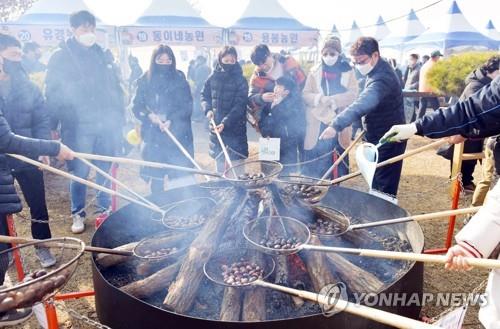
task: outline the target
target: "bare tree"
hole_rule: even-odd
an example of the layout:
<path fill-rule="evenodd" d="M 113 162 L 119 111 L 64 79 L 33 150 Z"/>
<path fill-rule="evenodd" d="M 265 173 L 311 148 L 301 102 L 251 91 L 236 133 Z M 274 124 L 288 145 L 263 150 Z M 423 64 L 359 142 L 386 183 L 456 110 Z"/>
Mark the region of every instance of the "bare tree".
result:
<path fill-rule="evenodd" d="M 25 12 L 36 0 L 0 0 L 0 22 L 4 22 L 8 20 L 12 20 L 17 18 Z"/>

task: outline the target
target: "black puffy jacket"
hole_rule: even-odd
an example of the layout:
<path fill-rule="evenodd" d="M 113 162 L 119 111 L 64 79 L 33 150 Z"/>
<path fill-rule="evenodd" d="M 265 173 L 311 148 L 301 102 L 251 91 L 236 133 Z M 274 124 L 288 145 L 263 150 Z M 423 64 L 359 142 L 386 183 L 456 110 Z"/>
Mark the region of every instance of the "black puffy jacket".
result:
<path fill-rule="evenodd" d="M 79 127 L 83 131 L 91 130 L 101 132 L 114 132 L 121 136 L 121 129 L 124 123 L 124 99 L 119 80 L 114 69 L 114 65 L 106 55 L 101 47 L 96 44 L 89 48 L 82 46 L 73 37 L 62 44 L 62 48 L 55 52 L 49 61 L 46 78 L 46 91 L 47 107 L 51 117 L 51 128 L 55 129 L 60 121 L 63 142 L 70 143 L 69 139 L 74 138 L 75 127 Z"/>
<path fill-rule="evenodd" d="M 133 110 L 134 114 L 142 123 L 141 133 L 146 146 L 143 151 L 143 156 L 145 160 L 152 161 L 167 162 L 173 164 L 192 167 L 192 165 L 166 133 L 161 131 L 157 125 L 153 125 L 148 116 L 151 112 L 160 116 L 163 120 L 172 122 L 169 129 L 189 153 L 193 156 L 194 152 L 191 119 L 193 105 L 190 87 L 183 73 L 176 70 L 166 75 L 158 75 L 154 76 L 150 79 L 147 71 L 137 82 L 137 90 L 133 102 Z"/>
<path fill-rule="evenodd" d="M 384 59 L 379 59 L 376 65 L 367 76 L 364 90 L 359 95 L 355 101 L 335 118 L 331 125 L 336 131 L 340 131 L 347 127 L 360 118 L 365 117 L 364 120 L 366 131 L 366 139 L 371 143 L 378 143 L 379 139 L 394 125 L 405 123 L 402 91 L 399 80 L 391 66 Z"/>
<path fill-rule="evenodd" d="M 468 138 L 486 137 L 493 136 L 500 134 L 500 75 L 489 84 L 470 96 L 470 97 L 458 102 L 451 107 L 439 109 L 426 115 L 415 122 L 417 129 L 417 134 L 433 138 L 440 138 L 459 134 Z"/>
<path fill-rule="evenodd" d="M 4 115 L 13 133 L 21 136 L 49 140 L 50 138 L 50 131 L 49 116 L 44 106 L 44 99 L 38 87 L 25 76 L 23 75 L 12 79 L 11 91 L 5 100 L 4 109 Z M 16 171 L 34 167 L 21 161 L 8 157 L 8 163 L 10 168 Z M 30 155 L 30 158 L 37 159 L 34 155 Z"/>
<path fill-rule="evenodd" d="M 44 155 L 54 156 L 58 154 L 60 147 L 58 142 L 28 138 L 15 135 L 11 130 L 3 114 L 4 102 L 0 98 L 0 213 L 9 214 L 21 211 L 22 205 L 14 187 L 14 180 L 7 162 L 7 155 L 4 153 L 9 153 L 35 156 Z"/>
<path fill-rule="evenodd" d="M 244 157 L 248 157 L 248 147 L 246 129 L 246 107 L 248 100 L 248 84 L 244 76 L 240 65 L 236 63 L 230 72 L 224 71 L 218 62 L 213 73 L 207 80 L 202 91 L 201 96 L 202 105 L 205 112 L 214 111 L 214 119 L 216 124 L 224 124 L 224 129 L 221 135 L 226 146 Z M 222 152 L 214 132 L 210 132 L 210 155 L 214 158 Z"/>

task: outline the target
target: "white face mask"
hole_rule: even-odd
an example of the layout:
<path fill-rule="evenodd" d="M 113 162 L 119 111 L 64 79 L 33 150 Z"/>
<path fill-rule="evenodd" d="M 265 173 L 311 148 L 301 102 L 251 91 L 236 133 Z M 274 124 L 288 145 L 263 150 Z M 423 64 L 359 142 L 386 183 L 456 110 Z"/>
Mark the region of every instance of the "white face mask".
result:
<path fill-rule="evenodd" d="M 368 64 L 357 64 L 356 67 L 359 72 L 363 75 L 365 76 L 369 74 L 372 71 L 373 67 L 370 63 L 366 63 Z"/>
<path fill-rule="evenodd" d="M 337 61 L 338 59 L 338 55 L 333 56 L 327 55 L 329 56 L 323 56 L 322 58 L 325 64 L 329 66 L 333 66 Z"/>
<path fill-rule="evenodd" d="M 94 33 L 88 32 L 90 33 L 87 33 L 80 35 L 77 39 L 82 45 L 86 47 L 90 47 L 94 45 L 96 42 L 96 36 Z"/>

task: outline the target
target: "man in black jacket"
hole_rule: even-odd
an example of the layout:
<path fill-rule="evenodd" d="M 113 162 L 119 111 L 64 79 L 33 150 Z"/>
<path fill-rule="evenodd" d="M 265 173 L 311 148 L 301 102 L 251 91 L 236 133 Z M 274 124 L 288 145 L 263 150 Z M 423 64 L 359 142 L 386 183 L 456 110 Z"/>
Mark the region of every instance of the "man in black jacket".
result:
<path fill-rule="evenodd" d="M 47 104 L 52 120 L 52 129 L 56 129 L 60 122 L 62 141 L 78 152 L 98 154 L 111 156 L 115 154 L 121 137 L 121 131 L 124 124 L 124 102 L 123 93 L 113 65 L 101 47 L 96 44 L 95 28 L 96 24 L 95 17 L 87 11 L 81 11 L 71 15 L 70 22 L 74 36 L 63 43 L 61 48 L 52 56 L 48 65 L 46 81 L 46 92 Z M 73 233 L 82 233 L 84 229 L 86 198 L 86 186 L 76 182 L 71 182 L 70 186 L 71 200 L 71 211 L 73 222 L 71 229 Z M 68 163 L 69 170 L 76 176 L 86 179 L 89 173 L 89 168 L 80 161 L 72 161 Z M 97 204 L 98 212 L 107 213 L 110 203 L 109 195 L 99 192 L 97 196 Z M 105 171 L 109 171 L 111 163 L 98 162 L 95 164 Z M 107 182 L 102 175 L 96 174 L 96 183 L 103 186 Z"/>
<path fill-rule="evenodd" d="M 341 131 L 350 125 L 356 120 L 364 117 L 364 123 L 366 131 L 366 140 L 376 145 L 386 130 L 393 125 L 405 122 L 403 106 L 402 90 L 395 72 L 387 62 L 380 58 L 378 43 L 373 37 L 360 37 L 351 48 L 351 52 L 358 71 L 367 77 L 364 89 L 353 103 L 337 116 L 329 126 L 323 132 L 319 139 L 326 139 L 335 137 L 337 131 Z M 396 196 L 403 164 L 399 162 L 377 169 L 373 182 L 373 189 Z M 385 144 L 379 148 L 379 162 L 380 162 L 404 153 L 406 146 L 405 142 L 396 144 Z"/>
<path fill-rule="evenodd" d="M 8 124 L 3 115 L 3 111 L 4 105 L 3 98 L 0 98 L 0 234 L 7 235 L 7 227 L 6 218 L 8 214 L 20 212 L 22 208 L 22 204 L 16 192 L 14 184 L 14 179 L 8 164 L 8 158 L 5 153 L 21 154 L 27 156 L 39 156 L 44 155 L 53 156 L 57 155 L 60 160 L 69 160 L 73 159 L 73 152 L 67 147 L 55 141 L 42 140 L 19 136 L 12 133 Z M 20 309 L 7 312 L 0 312 L 0 327 L 18 324 L 28 319 L 31 314 L 31 309 Z M 9 259 L 7 254 L 3 254 L 0 258 L 0 285 L 4 284 L 4 278 L 8 268 Z M 0 55 L 0 81 L 5 81 L 9 76 L 4 72 L 4 59 Z M 10 244 L 0 243 L 0 252 L 10 248 Z M 8 63 L 7 68 L 12 66 Z"/>
<path fill-rule="evenodd" d="M 17 39 L 8 35 L 0 34 L 0 56 L 10 64 L 5 71 L 5 78 L 0 81 L 0 97 L 4 102 L 4 115 L 14 133 L 22 136 L 50 140 L 49 116 L 44 107 L 44 99 L 38 87 L 30 81 L 21 64 L 21 45 Z M 33 237 L 37 239 L 48 239 L 52 237 L 48 223 L 49 216 L 46 204 L 43 173 L 35 167 L 10 157 L 8 163 L 14 177 L 17 181 L 29 206 L 32 220 L 31 228 Z M 49 267 L 55 264 L 56 260 L 47 248 L 36 248 L 36 255 L 40 261 L 42 267 Z M 39 158 L 30 157 L 48 164 L 49 158 L 45 156 Z"/>

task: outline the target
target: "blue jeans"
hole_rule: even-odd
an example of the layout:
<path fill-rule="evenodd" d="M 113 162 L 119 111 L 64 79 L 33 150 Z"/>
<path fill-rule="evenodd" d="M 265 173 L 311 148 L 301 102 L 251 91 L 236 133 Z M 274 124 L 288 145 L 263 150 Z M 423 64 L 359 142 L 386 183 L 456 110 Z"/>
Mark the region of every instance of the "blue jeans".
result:
<path fill-rule="evenodd" d="M 103 155 L 114 155 L 114 146 L 113 139 L 106 136 L 102 133 L 95 132 L 87 132 L 83 133 L 77 133 L 75 139 L 67 142 L 68 146 L 77 152 L 88 153 Z M 80 213 L 81 216 L 85 217 L 84 209 L 86 204 L 86 197 L 87 187 L 80 183 L 71 180 L 70 185 L 71 207 L 71 214 Z M 68 161 L 68 169 L 73 175 L 87 180 L 90 170 L 90 168 L 79 159 Z M 104 192 L 98 191 L 96 197 L 98 211 L 106 211 L 110 206 L 110 196 Z M 95 165 L 106 172 L 110 172 L 111 162 L 93 161 Z M 97 173 L 95 183 L 109 188 L 109 181 L 104 177 Z"/>

